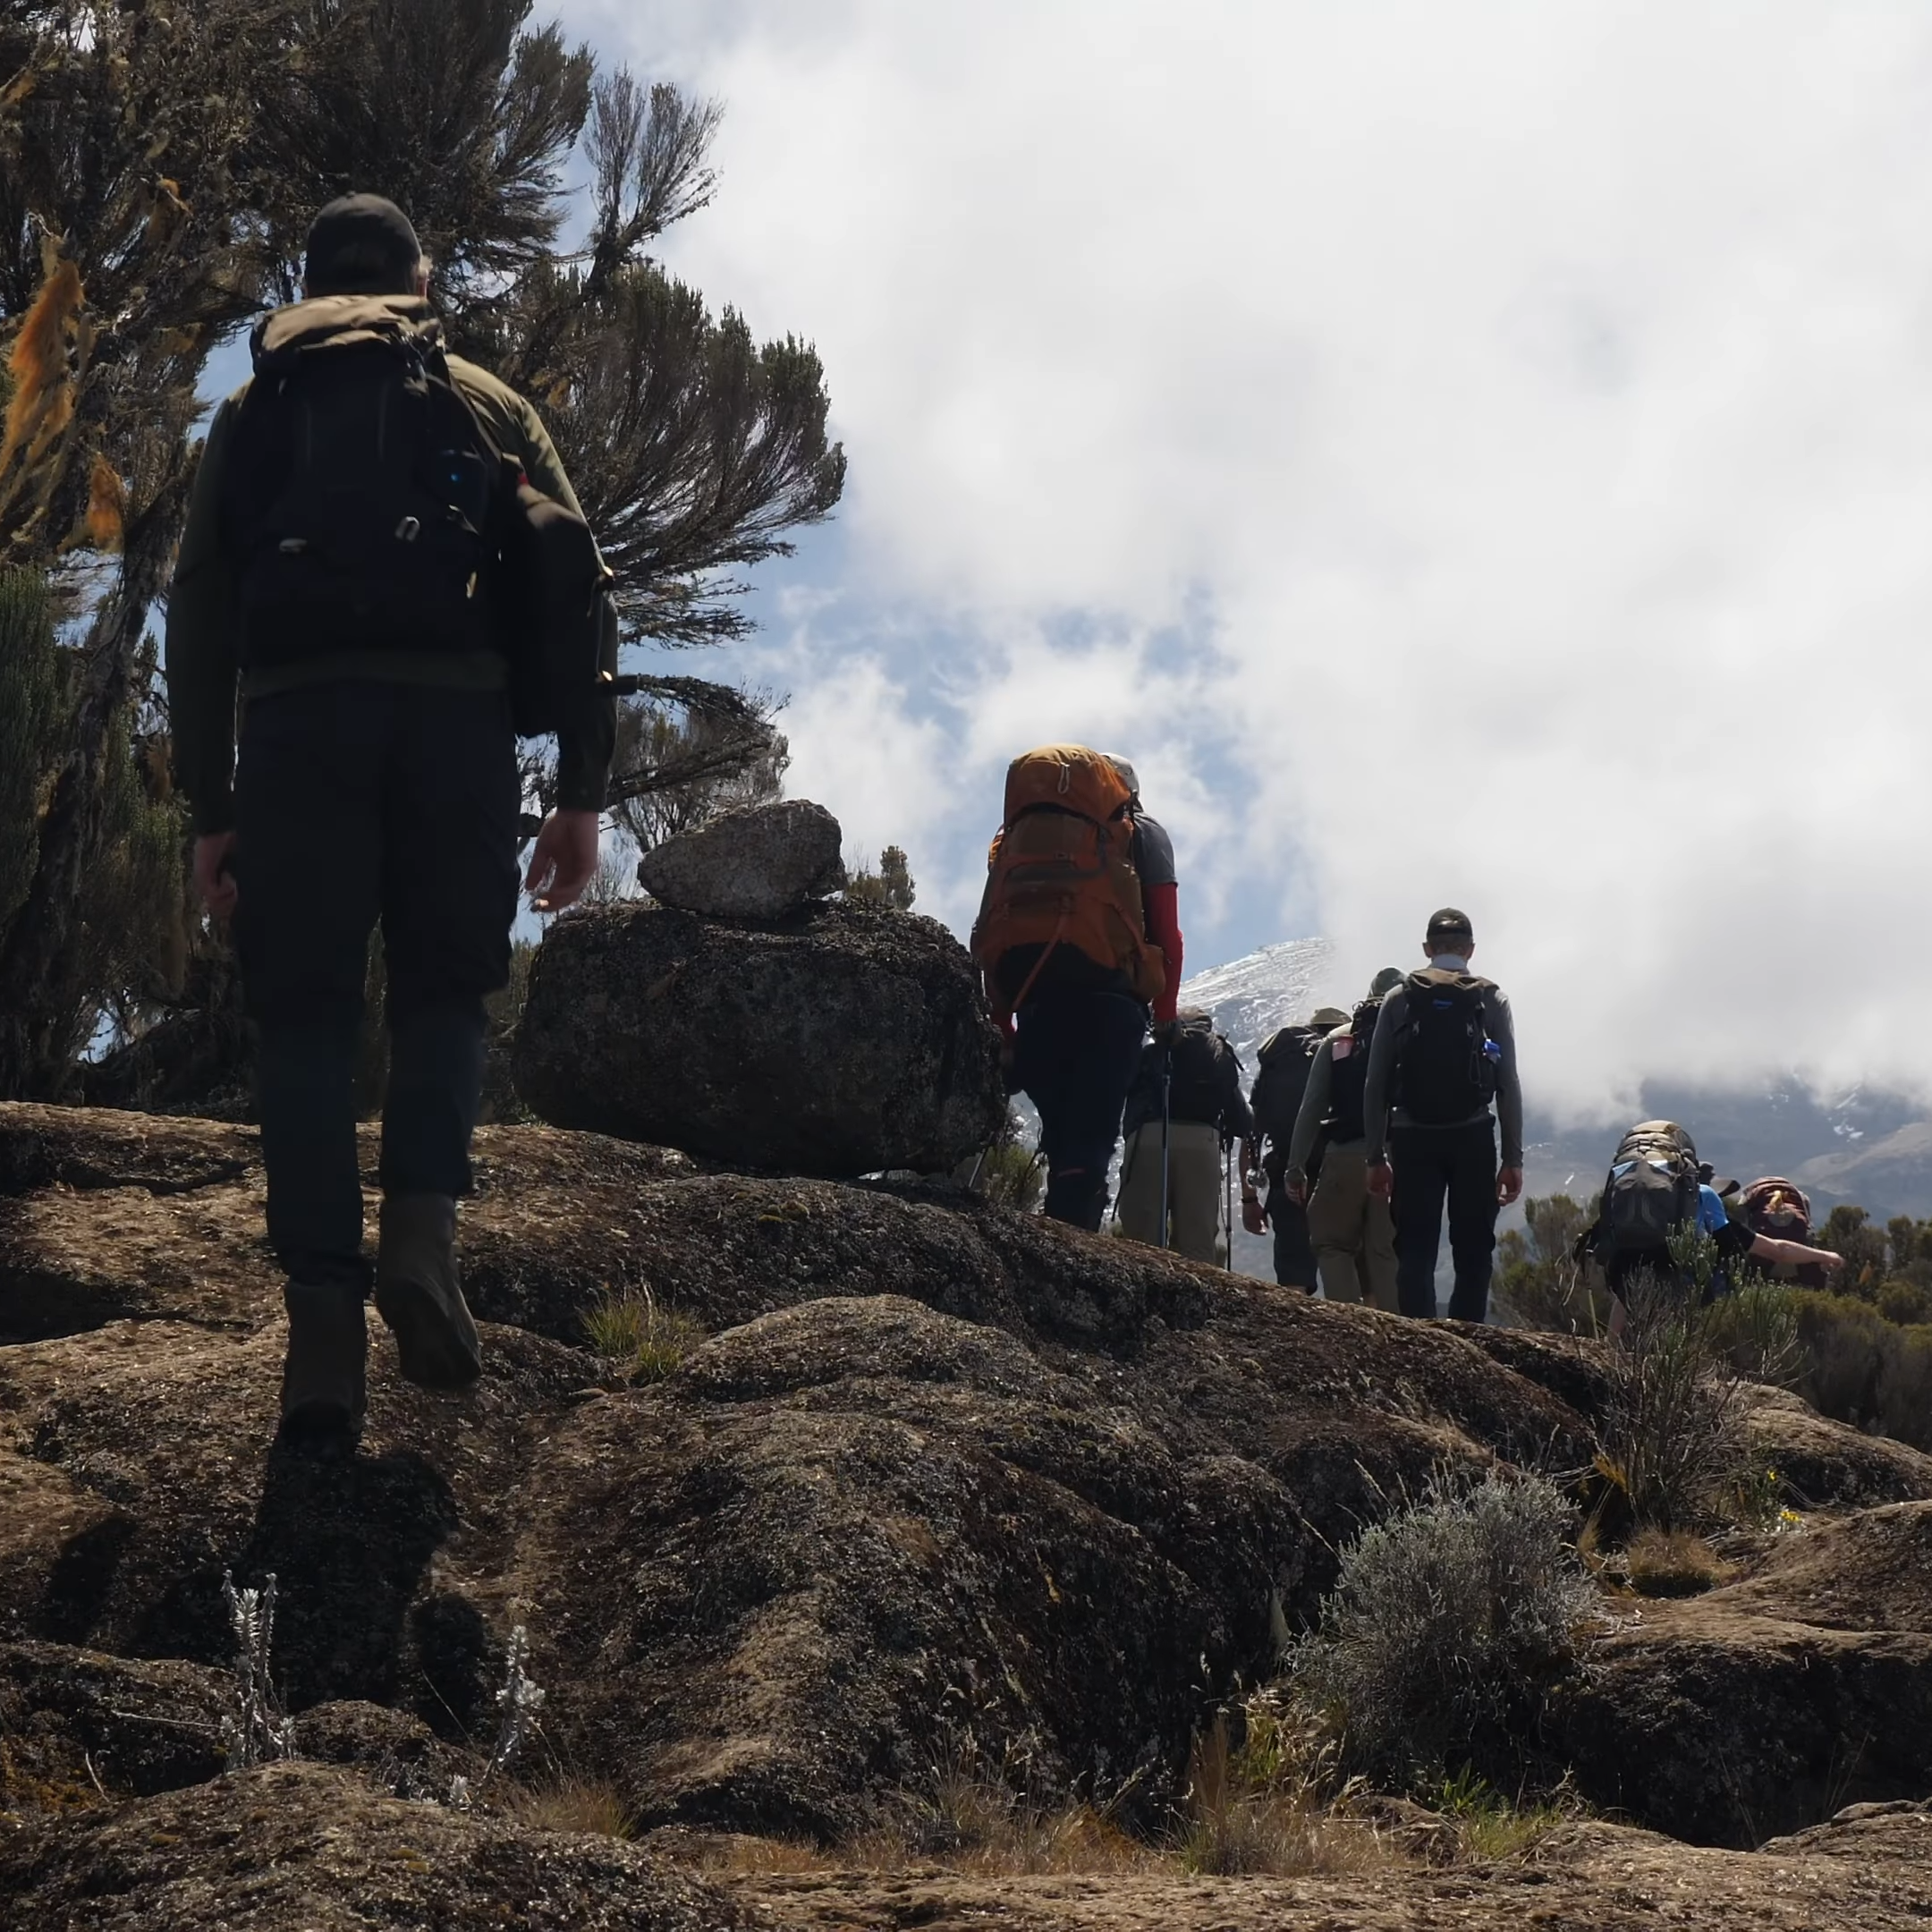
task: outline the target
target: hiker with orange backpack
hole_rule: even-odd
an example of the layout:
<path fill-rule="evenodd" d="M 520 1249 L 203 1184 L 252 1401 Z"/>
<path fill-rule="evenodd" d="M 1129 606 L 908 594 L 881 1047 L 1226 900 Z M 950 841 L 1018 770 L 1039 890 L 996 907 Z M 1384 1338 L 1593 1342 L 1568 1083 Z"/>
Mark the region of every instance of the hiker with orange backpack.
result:
<path fill-rule="evenodd" d="M 1174 1024 L 1183 958 L 1174 853 L 1167 834 L 1140 807 L 1137 778 L 1129 761 L 1080 746 L 1056 744 L 1024 753 L 1008 767 L 1002 827 L 989 852 L 988 878 L 970 945 L 993 1011 L 1010 1043 L 1009 1082 L 1027 1093 L 1039 1114 L 1047 1173 L 1045 1213 L 1054 1218 L 1097 1232 L 1107 1206 L 1107 1176 L 1150 1016 L 1163 1029 Z"/>

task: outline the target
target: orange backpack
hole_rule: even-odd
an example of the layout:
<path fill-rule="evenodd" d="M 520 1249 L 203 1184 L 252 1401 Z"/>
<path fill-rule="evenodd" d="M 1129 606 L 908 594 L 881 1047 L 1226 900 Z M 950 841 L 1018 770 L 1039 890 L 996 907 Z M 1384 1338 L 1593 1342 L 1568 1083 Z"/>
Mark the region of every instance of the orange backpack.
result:
<path fill-rule="evenodd" d="M 995 977 L 1000 962 L 1015 947 L 1038 945 L 1045 949 L 1013 1006 L 1019 1005 L 1055 946 L 1069 945 L 1102 968 L 1122 971 L 1136 996 L 1150 1003 L 1165 990 L 1165 959 L 1147 937 L 1141 884 L 1131 862 L 1132 793 L 1114 766 L 1103 756 L 1080 746 L 1047 746 L 1021 755 L 1008 767 L 1003 827 L 991 844 L 987 884 L 971 939 L 972 954 L 986 976 L 989 1002 L 1001 1013 L 1010 1009 Z"/>

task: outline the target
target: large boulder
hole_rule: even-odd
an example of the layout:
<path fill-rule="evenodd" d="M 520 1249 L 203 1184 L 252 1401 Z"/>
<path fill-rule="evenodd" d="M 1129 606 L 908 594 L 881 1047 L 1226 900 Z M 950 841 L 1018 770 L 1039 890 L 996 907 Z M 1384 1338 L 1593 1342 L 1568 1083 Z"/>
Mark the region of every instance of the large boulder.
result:
<path fill-rule="evenodd" d="M 787 801 L 731 811 L 691 831 L 674 836 L 646 853 L 637 870 L 640 884 L 662 904 L 709 916 L 773 921 L 843 886 L 846 878 L 841 856 L 842 833 L 838 820 L 824 807 L 807 801 Z"/>
<path fill-rule="evenodd" d="M 936 921 L 893 911 L 839 905 L 812 908 L 770 929 L 724 924 L 666 907 L 623 906 L 584 911 L 554 927 L 536 960 L 513 1060 L 517 1089 L 538 1115 L 554 1123 L 677 1148 L 741 1166 L 836 1178 L 889 1169 L 946 1171 L 992 1140 L 1005 1116 L 997 1044 L 968 953 Z"/>

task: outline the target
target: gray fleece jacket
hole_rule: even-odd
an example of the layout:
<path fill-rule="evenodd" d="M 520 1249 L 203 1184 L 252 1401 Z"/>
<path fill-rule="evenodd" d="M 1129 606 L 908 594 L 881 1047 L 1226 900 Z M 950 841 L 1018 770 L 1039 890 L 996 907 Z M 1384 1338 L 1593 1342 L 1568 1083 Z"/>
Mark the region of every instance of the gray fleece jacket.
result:
<path fill-rule="evenodd" d="M 1406 986 L 1392 991 L 1382 1004 L 1370 1051 L 1365 1083 L 1366 1158 L 1371 1164 L 1385 1158 L 1396 1070 L 1411 1023 Z M 1501 1131 L 1500 1165 L 1519 1168 L 1523 1165 L 1522 1106 L 1512 1012 L 1506 996 L 1498 988 L 1488 996 L 1484 1005 L 1487 1035 L 1500 1049 L 1495 1111 Z M 1463 963 L 1445 955 L 1431 963 L 1453 970 L 1467 970 Z M 1392 1118 L 1394 1126 L 1418 1126 L 1396 1108 Z M 1448 1124 L 1471 1124 L 1490 1117 L 1487 1106 L 1466 1122 Z"/>

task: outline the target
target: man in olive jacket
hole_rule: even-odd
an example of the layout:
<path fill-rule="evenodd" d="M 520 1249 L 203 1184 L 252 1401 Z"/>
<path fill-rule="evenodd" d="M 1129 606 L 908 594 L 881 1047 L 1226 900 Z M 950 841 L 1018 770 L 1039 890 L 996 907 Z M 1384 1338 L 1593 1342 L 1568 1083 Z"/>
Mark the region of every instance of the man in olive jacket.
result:
<path fill-rule="evenodd" d="M 178 784 L 193 804 L 195 885 L 211 914 L 232 920 L 247 1008 L 258 1029 L 258 1083 L 270 1241 L 285 1272 L 289 1335 L 281 1402 L 284 1435 L 329 1443 L 360 1428 L 365 1404 L 365 1297 L 371 1284 L 406 1377 L 428 1387 L 462 1388 L 480 1374 L 480 1346 L 454 1265 L 456 1201 L 470 1186 L 468 1148 L 479 1105 L 487 995 L 507 984 L 517 899 L 521 783 L 503 654 L 462 545 L 482 546 L 492 453 L 572 513 L 577 502 L 535 409 L 493 376 L 442 351 L 418 237 L 400 208 L 363 194 L 323 208 L 308 234 L 304 300 L 266 318 L 253 343 L 262 389 L 248 414 L 249 385 L 219 407 L 207 437 L 169 601 L 165 659 Z M 571 905 L 594 872 L 611 746 L 593 708 L 559 740 L 559 806 L 540 829 L 525 882 L 543 911 Z M 352 1072 L 373 928 L 381 924 L 390 1054 L 378 1180 L 383 1195 L 375 1267 L 365 1260 Z"/>

